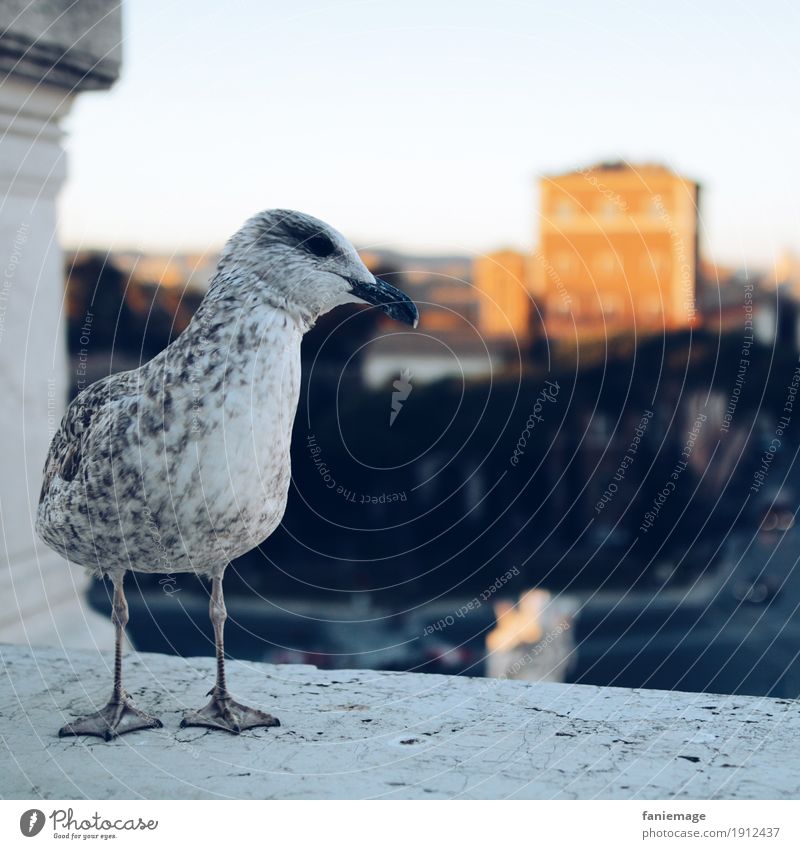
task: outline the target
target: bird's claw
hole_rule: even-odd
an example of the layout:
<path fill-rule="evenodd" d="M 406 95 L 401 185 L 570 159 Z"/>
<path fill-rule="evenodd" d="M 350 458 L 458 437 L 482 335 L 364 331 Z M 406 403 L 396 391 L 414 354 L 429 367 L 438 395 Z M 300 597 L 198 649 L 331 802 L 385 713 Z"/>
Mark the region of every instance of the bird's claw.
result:
<path fill-rule="evenodd" d="M 245 730 L 258 727 L 280 727 L 280 722 L 276 717 L 257 709 L 240 704 L 227 695 L 217 695 L 212 688 L 212 699 L 205 707 L 184 717 L 181 722 L 181 727 L 203 727 L 224 730 L 234 734 L 238 734 Z"/>
<path fill-rule="evenodd" d="M 59 731 L 59 737 L 84 735 L 89 736 L 97 736 L 109 741 L 125 733 L 137 730 L 163 727 L 161 720 L 146 713 L 133 706 L 126 694 L 119 698 L 112 698 L 106 706 L 100 710 L 65 725 Z"/>

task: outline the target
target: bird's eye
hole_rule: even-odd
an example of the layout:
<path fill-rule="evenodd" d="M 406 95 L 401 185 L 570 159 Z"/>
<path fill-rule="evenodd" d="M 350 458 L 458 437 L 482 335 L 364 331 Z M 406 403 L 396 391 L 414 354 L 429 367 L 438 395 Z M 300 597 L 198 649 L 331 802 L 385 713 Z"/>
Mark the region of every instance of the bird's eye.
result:
<path fill-rule="evenodd" d="M 336 252 L 337 248 L 335 243 L 323 230 L 314 228 L 314 225 L 303 222 L 298 222 L 291 214 L 279 223 L 277 233 L 273 230 L 268 231 L 266 237 L 271 244 L 276 235 L 288 244 L 319 258 L 327 258 Z"/>
<path fill-rule="evenodd" d="M 307 250 L 314 255 L 321 258 L 327 257 L 331 255 L 335 252 L 336 248 L 331 239 L 323 234 L 316 234 L 303 241 L 302 245 Z"/>

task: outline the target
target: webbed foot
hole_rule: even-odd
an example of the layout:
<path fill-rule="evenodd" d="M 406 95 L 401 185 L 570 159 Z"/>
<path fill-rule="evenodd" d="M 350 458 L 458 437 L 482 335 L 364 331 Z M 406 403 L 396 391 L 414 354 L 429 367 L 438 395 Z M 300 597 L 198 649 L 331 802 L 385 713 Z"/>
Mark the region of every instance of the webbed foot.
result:
<path fill-rule="evenodd" d="M 211 690 L 212 699 L 205 707 L 184 717 L 181 722 L 181 727 L 204 727 L 223 730 L 236 734 L 248 729 L 259 727 L 280 727 L 280 721 L 275 717 L 258 709 L 248 707 L 237 702 L 227 694 L 220 695 Z"/>
<path fill-rule="evenodd" d="M 159 719 L 144 712 L 133 706 L 126 693 L 120 698 L 114 698 L 102 709 L 65 725 L 59 731 L 59 737 L 75 735 L 99 736 L 109 741 L 122 734 L 141 729 L 162 728 L 163 724 Z"/>

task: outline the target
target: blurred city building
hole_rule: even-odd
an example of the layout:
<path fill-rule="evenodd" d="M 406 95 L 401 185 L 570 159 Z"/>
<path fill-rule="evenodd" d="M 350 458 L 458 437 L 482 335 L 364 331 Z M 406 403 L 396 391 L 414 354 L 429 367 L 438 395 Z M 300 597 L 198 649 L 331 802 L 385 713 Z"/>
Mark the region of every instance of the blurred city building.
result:
<path fill-rule="evenodd" d="M 800 256 L 787 250 L 779 259 L 775 266 L 769 279 L 775 286 L 784 285 L 788 286 L 794 296 L 800 299 Z"/>
<path fill-rule="evenodd" d="M 475 281 L 475 264 L 465 256 L 417 256 L 383 252 L 364 252 L 362 257 L 369 268 L 380 275 L 380 267 L 388 263 L 397 269 L 400 276 L 395 282 L 407 291 L 420 308 L 420 320 L 418 330 L 402 329 L 388 319 L 380 318 L 363 358 L 363 375 L 367 386 L 376 387 L 390 383 L 406 371 L 411 373 L 413 382 L 424 383 L 450 377 L 460 380 L 485 377 L 502 370 L 511 359 L 519 362 L 519 352 L 513 343 L 515 327 L 507 323 L 499 332 L 493 329 L 503 323 L 497 311 L 486 313 L 484 295 Z M 514 286 L 506 286 L 506 279 L 498 279 L 495 291 L 502 305 L 514 299 Z M 528 318 L 523 316 L 516 327 L 523 339 L 527 338 Z M 518 275 L 516 291 L 521 293 L 521 282 Z"/>
<path fill-rule="evenodd" d="M 114 372 L 136 368 L 156 354 L 187 327 L 205 292 L 192 273 L 198 264 L 180 257 L 170 258 L 166 266 L 161 257 L 144 257 L 98 251 L 80 250 L 65 253 L 65 273 L 64 312 L 70 361 L 68 391 L 70 398 L 94 382 Z"/>
<path fill-rule="evenodd" d="M 129 276 L 138 280 L 146 280 L 161 286 L 182 289 L 193 289 L 205 292 L 215 271 L 219 257 L 218 253 L 188 254 L 147 254 L 139 252 L 122 252 L 113 254 L 115 265 Z"/>
<path fill-rule="evenodd" d="M 698 308 L 704 328 L 715 334 L 723 334 L 742 331 L 744 318 L 743 312 L 747 285 L 753 281 L 749 275 L 729 266 L 721 265 L 701 258 L 698 267 Z"/>
<path fill-rule="evenodd" d="M 542 302 L 548 336 L 605 336 L 617 334 L 673 331 L 694 326 L 700 322 L 696 302 L 698 259 L 698 184 L 662 166 L 612 162 L 540 179 L 539 243 L 532 265 L 532 293 Z"/>
<path fill-rule="evenodd" d="M 514 249 L 505 249 L 477 257 L 473 266 L 473 283 L 480 296 L 479 324 L 482 335 L 490 339 L 503 339 L 511 337 L 527 342 L 531 329 L 531 316 L 534 306 L 531 296 L 531 272 L 530 257 Z"/>

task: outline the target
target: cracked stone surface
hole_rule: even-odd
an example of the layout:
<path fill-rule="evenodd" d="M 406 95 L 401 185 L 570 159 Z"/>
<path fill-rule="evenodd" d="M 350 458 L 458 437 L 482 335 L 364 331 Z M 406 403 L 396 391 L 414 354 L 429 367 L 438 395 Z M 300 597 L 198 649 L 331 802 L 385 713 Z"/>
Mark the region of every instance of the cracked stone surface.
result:
<path fill-rule="evenodd" d="M 676 798 L 798 798 L 800 794 L 800 704 L 786 700 L 508 681 L 372 671 L 323 671 L 307 666 L 229 662 L 229 682 L 233 697 L 280 717 L 281 728 L 251 730 L 238 736 L 206 729 L 178 727 L 182 714 L 203 704 L 213 679 L 213 659 L 129 653 L 125 659 L 125 684 L 137 706 L 162 718 L 164 729 L 134 732 L 108 743 L 96 738 L 58 738 L 60 725 L 101 706 L 108 698 L 111 682 L 110 653 L 0 646 L 0 797 L 58 799 L 213 798 L 254 799 L 282 798 Z"/>

